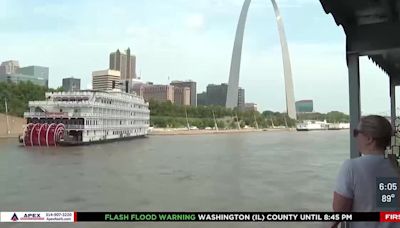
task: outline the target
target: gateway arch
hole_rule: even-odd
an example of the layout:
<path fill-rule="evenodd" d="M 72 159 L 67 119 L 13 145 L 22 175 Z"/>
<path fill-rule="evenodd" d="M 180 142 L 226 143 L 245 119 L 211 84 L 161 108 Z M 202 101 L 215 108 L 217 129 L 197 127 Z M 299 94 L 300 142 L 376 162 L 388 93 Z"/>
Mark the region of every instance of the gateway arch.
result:
<path fill-rule="evenodd" d="M 239 73 L 240 75 L 241 56 L 242 52 L 243 38 L 247 16 L 251 0 L 245 0 L 240 16 L 236 32 L 231 62 L 227 95 L 226 106 L 228 108 L 232 108 L 237 107 L 238 103 Z M 286 96 L 286 105 L 288 116 L 293 119 L 296 119 L 296 114 L 293 83 L 290 60 L 289 55 L 288 47 L 284 30 L 283 21 L 279 10 L 275 0 L 271 0 L 275 13 L 277 22 L 281 45 L 283 62 L 284 72 L 284 76 Z"/>

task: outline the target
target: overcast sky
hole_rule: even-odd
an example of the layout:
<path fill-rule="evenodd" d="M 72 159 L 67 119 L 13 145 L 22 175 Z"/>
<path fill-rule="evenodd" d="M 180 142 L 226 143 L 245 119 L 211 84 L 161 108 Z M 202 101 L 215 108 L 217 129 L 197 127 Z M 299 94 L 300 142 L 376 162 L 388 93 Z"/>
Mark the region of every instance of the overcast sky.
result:
<path fill-rule="evenodd" d="M 198 92 L 204 91 L 209 83 L 220 84 L 228 81 L 229 72 L 234 36 L 239 15 L 244 0 L 92 0 L 36 0 L 32 1 L 12 0 L 0 0 L 0 62 L 11 59 L 19 61 L 21 66 L 34 65 L 48 66 L 50 70 L 50 87 L 59 87 L 63 77 L 73 76 L 82 79 L 82 88 L 89 88 L 91 84 L 91 72 L 108 68 L 109 53 L 116 50 L 130 48 L 137 57 L 137 72 L 143 80 L 158 83 L 168 83 L 168 76 L 172 80 L 191 79 L 198 82 Z M 325 112 L 333 110 L 348 112 L 348 85 L 345 55 L 345 37 L 342 28 L 336 25 L 331 15 L 325 15 L 319 0 L 277 0 L 283 17 L 291 58 L 296 100 L 313 98 L 315 111 Z M 258 103 L 260 110 L 285 111 L 285 100 L 283 70 L 279 39 L 273 9 L 270 1 L 253 0 L 248 17 L 244 40 L 240 84 L 246 91 L 246 102 Z M 366 58 L 361 58 L 362 113 L 388 114 L 389 104 L 388 77 L 378 68 Z"/>

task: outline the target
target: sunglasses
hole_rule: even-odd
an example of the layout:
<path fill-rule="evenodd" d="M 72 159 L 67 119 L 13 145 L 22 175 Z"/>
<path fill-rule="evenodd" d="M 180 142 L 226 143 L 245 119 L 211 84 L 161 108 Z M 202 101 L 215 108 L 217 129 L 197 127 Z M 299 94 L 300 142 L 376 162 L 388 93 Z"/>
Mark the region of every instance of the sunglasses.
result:
<path fill-rule="evenodd" d="M 354 129 L 353 132 L 353 137 L 357 137 L 361 132 L 362 134 L 362 131 L 358 129 Z"/>

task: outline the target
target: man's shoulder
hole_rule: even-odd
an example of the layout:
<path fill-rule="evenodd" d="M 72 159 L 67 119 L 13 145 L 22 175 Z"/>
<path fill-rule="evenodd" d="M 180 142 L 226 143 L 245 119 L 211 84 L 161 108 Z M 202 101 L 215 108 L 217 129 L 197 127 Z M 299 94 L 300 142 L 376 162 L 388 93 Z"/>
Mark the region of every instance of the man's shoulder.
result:
<path fill-rule="evenodd" d="M 368 161 L 362 157 L 356 157 L 358 158 L 347 159 L 344 161 L 342 165 L 343 169 L 351 170 L 358 169 L 355 167 L 365 166 L 365 163 Z"/>
<path fill-rule="evenodd" d="M 343 164 L 341 165 L 344 167 L 350 167 L 354 165 L 354 163 L 359 161 L 359 158 L 354 158 L 352 159 L 348 159 L 344 160 Z"/>

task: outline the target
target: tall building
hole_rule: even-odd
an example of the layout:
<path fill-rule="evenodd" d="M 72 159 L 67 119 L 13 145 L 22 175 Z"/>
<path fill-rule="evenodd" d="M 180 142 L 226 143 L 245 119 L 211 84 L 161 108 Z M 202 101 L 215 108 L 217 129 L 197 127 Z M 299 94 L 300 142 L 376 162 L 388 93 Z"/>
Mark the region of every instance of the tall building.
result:
<path fill-rule="evenodd" d="M 62 85 L 64 91 L 69 92 L 80 91 L 80 79 L 75 78 L 71 77 L 69 78 L 63 78 Z"/>
<path fill-rule="evenodd" d="M 135 93 L 144 98 L 147 102 L 151 100 L 162 102 L 171 101 L 169 102 L 174 103 L 174 87 L 170 85 L 159 85 L 141 84 L 137 84 L 132 86 Z"/>
<path fill-rule="evenodd" d="M 245 110 L 248 111 L 256 111 L 254 112 L 258 111 L 257 106 L 257 104 L 253 103 L 245 103 Z"/>
<path fill-rule="evenodd" d="M 184 105 L 188 106 L 192 104 L 190 104 L 191 98 L 191 91 L 189 87 L 174 87 L 174 104 L 180 105 Z"/>
<path fill-rule="evenodd" d="M 207 104 L 207 92 L 203 92 L 199 94 L 197 94 L 197 104 L 199 105 L 206 106 Z"/>
<path fill-rule="evenodd" d="M 26 75 L 29 75 L 40 80 L 45 80 L 46 82 L 46 87 L 48 87 L 49 72 L 49 68 L 48 67 L 36 66 L 28 66 L 26 67 L 22 67 L 18 69 L 18 73 Z"/>
<path fill-rule="evenodd" d="M 226 102 L 226 98 L 227 94 L 228 84 L 222 83 L 224 84 L 218 85 L 211 84 L 207 86 L 207 105 L 212 105 L 225 106 Z"/>
<path fill-rule="evenodd" d="M 213 84 L 209 84 L 205 93 L 198 94 L 198 104 L 201 105 L 212 105 L 225 106 L 227 97 L 228 84 L 224 83 L 218 85 Z M 238 93 L 238 101 L 237 108 L 238 106 L 241 111 L 245 108 L 245 90 L 241 88 L 239 88 Z"/>
<path fill-rule="evenodd" d="M 4 62 L 0 65 L 0 81 L 4 81 L 17 83 L 30 81 L 34 84 L 46 87 L 48 87 L 49 69 L 48 67 L 34 66 L 20 67 L 18 61 L 12 60 Z"/>
<path fill-rule="evenodd" d="M 116 88 L 121 79 L 121 75 L 119 71 L 111 70 L 102 70 L 100 71 L 96 71 L 92 72 L 92 89 L 95 90 L 103 90 L 101 91 L 109 90 L 113 89 L 113 83 L 115 87 Z"/>
<path fill-rule="evenodd" d="M 300 113 L 308 113 L 313 112 L 313 100 L 299 100 L 301 101 L 297 101 L 295 105 L 296 107 L 296 111 Z"/>
<path fill-rule="evenodd" d="M 135 55 L 131 55 L 130 48 L 128 48 L 125 53 L 120 53 L 119 49 L 115 52 L 111 53 L 110 56 L 109 68 L 112 70 L 116 70 L 121 72 L 121 80 L 128 80 L 135 79 L 136 77 L 136 57 Z"/>
<path fill-rule="evenodd" d="M 172 85 L 176 88 L 178 87 L 179 88 L 189 87 L 190 89 L 190 105 L 193 106 L 197 106 L 197 95 L 196 82 L 190 80 L 186 81 L 173 81 L 169 84 Z"/>
<path fill-rule="evenodd" d="M 0 81 L 7 82 L 17 83 L 22 82 L 28 82 L 28 81 L 36 85 L 47 87 L 48 83 L 48 81 L 43 79 L 35 78 L 34 76 L 21 74 L 16 73 L 14 74 L 10 74 L 0 75 Z"/>
<path fill-rule="evenodd" d="M 143 97 L 144 97 L 144 90 L 146 85 L 143 83 L 135 83 L 137 84 L 133 84 L 131 90 L 137 94 L 138 96 Z"/>
<path fill-rule="evenodd" d="M 18 69 L 19 69 L 19 62 L 15 60 L 11 60 L 3 62 L 2 62 L 0 66 L 0 75 L 12 74 L 16 74 Z"/>

